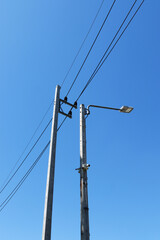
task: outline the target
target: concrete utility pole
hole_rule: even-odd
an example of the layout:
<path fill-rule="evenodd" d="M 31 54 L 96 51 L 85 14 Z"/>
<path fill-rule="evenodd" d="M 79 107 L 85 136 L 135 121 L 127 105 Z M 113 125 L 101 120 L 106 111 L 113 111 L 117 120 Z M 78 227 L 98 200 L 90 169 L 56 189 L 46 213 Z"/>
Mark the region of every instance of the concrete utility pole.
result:
<path fill-rule="evenodd" d="M 46 187 L 46 194 L 45 201 L 44 214 L 43 227 L 42 240 L 51 240 L 51 234 L 52 214 L 53 197 L 54 181 L 55 164 L 56 146 L 57 132 L 58 116 L 60 100 L 60 87 L 58 84 L 56 87 L 55 94 L 54 107 L 53 112 L 52 127 L 50 144 L 50 148 L 48 166 L 47 182 Z"/>
<path fill-rule="evenodd" d="M 88 240 L 90 239 L 89 228 L 89 218 L 88 199 L 88 195 L 87 176 L 87 172 L 89 166 L 91 166 L 87 164 L 86 155 L 86 122 L 85 118 L 86 110 L 83 104 L 81 105 L 80 106 L 80 170 L 80 188 L 81 206 L 81 240 Z"/>

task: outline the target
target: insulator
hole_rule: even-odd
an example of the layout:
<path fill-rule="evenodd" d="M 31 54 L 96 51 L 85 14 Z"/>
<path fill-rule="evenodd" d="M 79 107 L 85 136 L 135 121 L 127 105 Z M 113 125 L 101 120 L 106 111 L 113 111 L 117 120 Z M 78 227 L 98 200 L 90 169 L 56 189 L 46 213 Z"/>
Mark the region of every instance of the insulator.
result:
<path fill-rule="evenodd" d="M 67 96 L 65 96 L 64 98 L 64 102 L 65 100 L 67 103 L 68 98 L 67 100 Z"/>
<path fill-rule="evenodd" d="M 70 110 L 68 114 L 68 115 L 72 117 L 72 111 Z"/>
<path fill-rule="evenodd" d="M 76 102 L 75 100 L 74 105 L 77 109 L 77 101 Z"/>

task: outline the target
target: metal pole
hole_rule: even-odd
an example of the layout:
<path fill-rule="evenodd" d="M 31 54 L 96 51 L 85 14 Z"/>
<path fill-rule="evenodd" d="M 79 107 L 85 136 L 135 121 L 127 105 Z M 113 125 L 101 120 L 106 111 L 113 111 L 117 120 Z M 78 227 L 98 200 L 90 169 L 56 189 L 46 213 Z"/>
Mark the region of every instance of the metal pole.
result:
<path fill-rule="evenodd" d="M 80 188 L 81 206 L 81 240 L 88 240 L 90 239 L 89 228 L 89 218 L 88 199 L 88 195 L 87 176 L 87 170 L 89 166 L 87 163 L 86 158 L 86 122 L 85 118 L 86 110 L 83 104 L 81 105 L 80 106 Z"/>
<path fill-rule="evenodd" d="M 56 147 L 57 131 L 58 117 L 59 107 L 60 87 L 58 84 L 56 87 L 55 93 L 55 97 L 53 113 L 52 126 L 51 136 L 50 145 L 49 159 L 48 164 L 48 172 L 47 177 L 46 192 L 45 201 L 44 214 L 43 225 L 42 240 L 51 240 L 51 233 L 52 215 L 53 195 L 54 181 L 55 163 Z"/>

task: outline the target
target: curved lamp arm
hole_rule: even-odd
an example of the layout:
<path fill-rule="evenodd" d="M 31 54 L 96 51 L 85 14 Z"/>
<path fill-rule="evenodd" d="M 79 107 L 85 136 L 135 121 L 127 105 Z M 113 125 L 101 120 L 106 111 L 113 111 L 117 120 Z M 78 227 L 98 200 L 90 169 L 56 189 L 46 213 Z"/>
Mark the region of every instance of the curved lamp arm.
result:
<path fill-rule="evenodd" d="M 88 105 L 87 110 L 86 108 L 87 114 L 88 116 L 90 113 L 89 107 L 90 109 L 90 107 L 99 108 L 113 110 L 119 111 L 125 113 L 130 113 L 134 108 L 133 107 L 123 106 L 120 108 L 113 108 L 104 106 L 92 105 Z"/>

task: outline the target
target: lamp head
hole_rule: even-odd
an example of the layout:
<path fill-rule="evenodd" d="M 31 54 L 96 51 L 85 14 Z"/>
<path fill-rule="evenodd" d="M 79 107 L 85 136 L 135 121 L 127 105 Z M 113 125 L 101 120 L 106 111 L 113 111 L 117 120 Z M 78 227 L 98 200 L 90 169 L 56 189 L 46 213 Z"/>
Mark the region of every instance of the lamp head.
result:
<path fill-rule="evenodd" d="M 130 113 L 133 109 L 133 107 L 123 106 L 122 106 L 119 111 L 125 113 Z"/>

